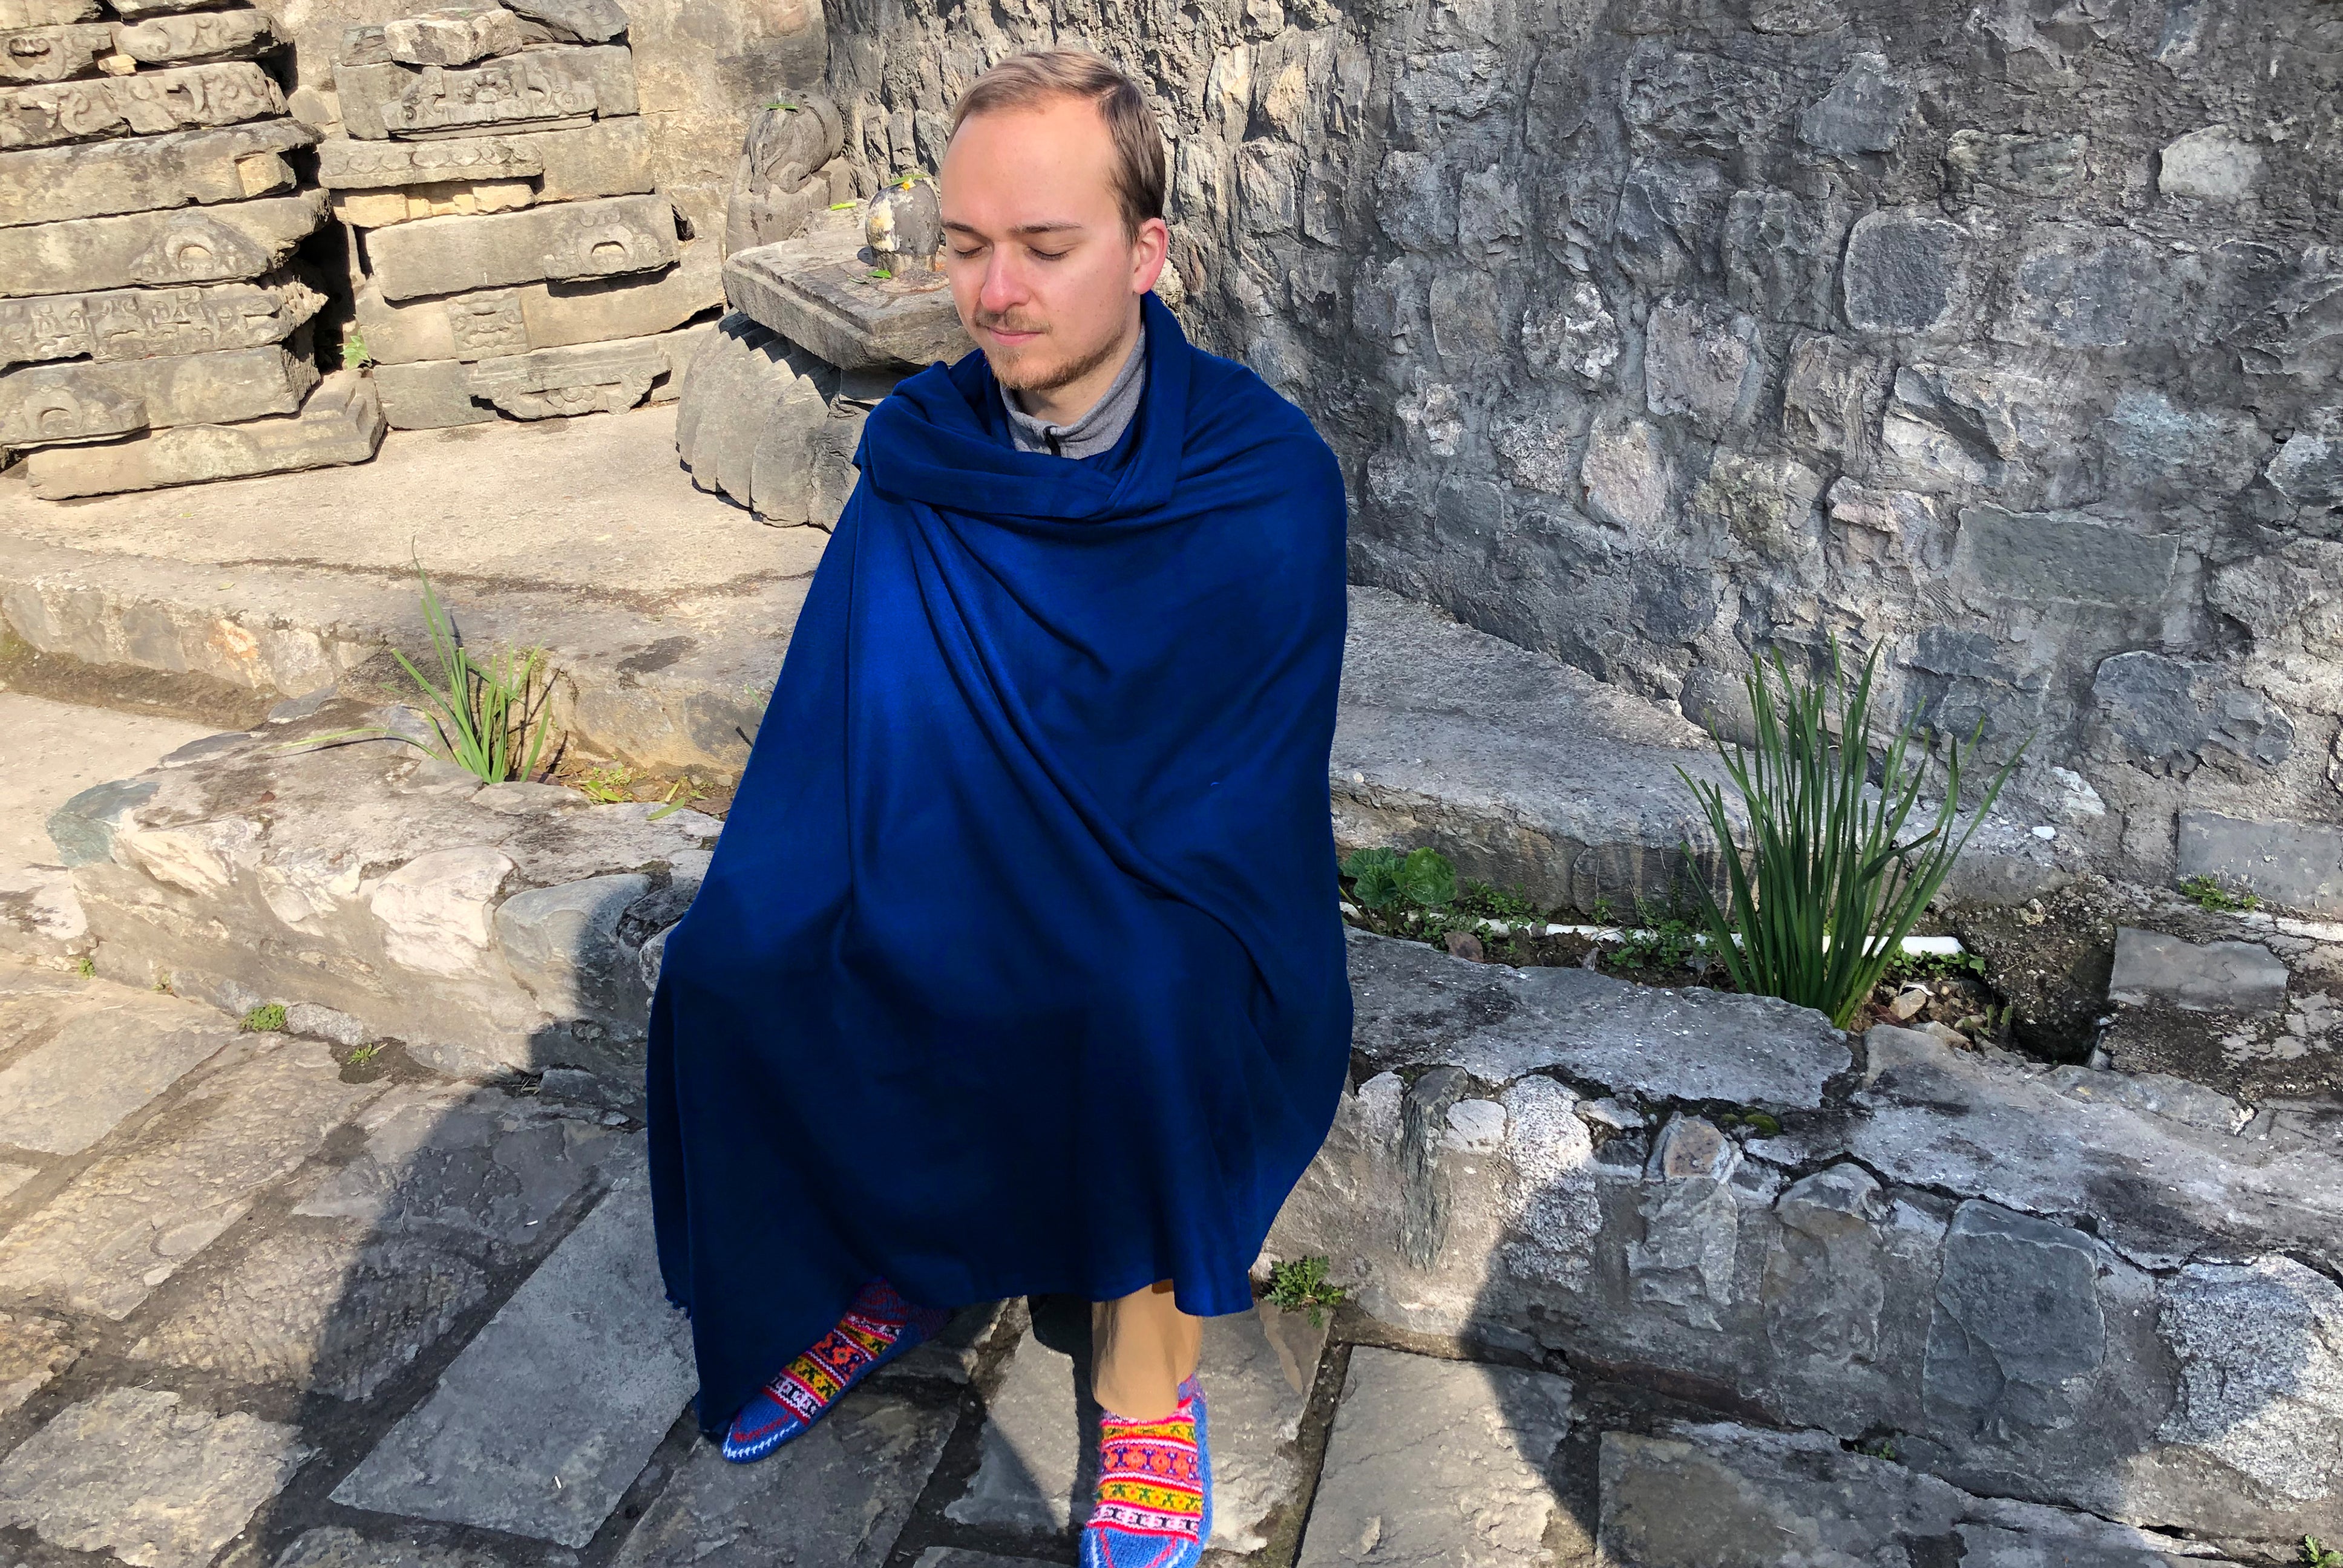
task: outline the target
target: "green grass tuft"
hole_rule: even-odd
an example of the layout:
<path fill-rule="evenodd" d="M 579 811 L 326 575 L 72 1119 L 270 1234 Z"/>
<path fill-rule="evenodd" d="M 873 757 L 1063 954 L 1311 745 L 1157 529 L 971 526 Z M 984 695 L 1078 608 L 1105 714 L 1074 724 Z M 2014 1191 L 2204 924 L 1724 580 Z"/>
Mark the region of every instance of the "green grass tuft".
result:
<path fill-rule="evenodd" d="M 2250 911 L 2259 908 L 2260 900 L 2255 894 L 2242 890 L 2233 890 L 2225 887 L 2212 876 L 2199 875 L 2182 879 L 2177 885 L 2181 893 L 2206 911 L 2228 913 Z M 2333 1568 L 2343 1568 L 2343 1562 L 2338 1562 Z"/>
<path fill-rule="evenodd" d="M 254 1006 L 242 1018 L 242 1028 L 248 1030 L 260 1031 L 280 1031 L 286 1027 L 287 1009 L 282 1003 L 269 1002 Z"/>
<path fill-rule="evenodd" d="M 1274 1265 L 1265 1299 L 1273 1306 L 1287 1312 L 1308 1312 L 1312 1328 L 1323 1326 L 1325 1310 L 1338 1306 L 1348 1295 L 1345 1288 L 1328 1282 L 1329 1260 L 1322 1255 L 1284 1261 Z"/>

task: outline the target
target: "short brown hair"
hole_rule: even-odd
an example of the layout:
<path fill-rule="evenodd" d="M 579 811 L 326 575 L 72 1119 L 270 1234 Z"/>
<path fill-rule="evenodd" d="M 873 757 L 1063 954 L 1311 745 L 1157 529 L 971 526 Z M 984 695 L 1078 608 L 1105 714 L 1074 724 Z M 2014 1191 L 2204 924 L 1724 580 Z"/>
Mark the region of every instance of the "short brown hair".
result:
<path fill-rule="evenodd" d="M 1074 96 L 1095 106 L 1109 130 L 1117 154 L 1112 179 L 1128 240 L 1133 239 L 1144 220 L 1162 217 L 1167 177 L 1163 141 L 1139 85 L 1103 57 L 1081 49 L 1055 48 L 1012 55 L 982 74 L 960 96 L 953 110 L 951 132 L 974 115 L 1006 108 L 1031 108 L 1054 99 Z"/>

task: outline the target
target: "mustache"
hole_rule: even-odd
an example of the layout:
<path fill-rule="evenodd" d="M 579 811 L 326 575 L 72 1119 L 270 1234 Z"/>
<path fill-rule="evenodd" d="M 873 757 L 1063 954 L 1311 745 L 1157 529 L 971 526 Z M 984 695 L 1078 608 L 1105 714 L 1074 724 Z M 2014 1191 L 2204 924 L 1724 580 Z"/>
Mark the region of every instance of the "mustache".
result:
<path fill-rule="evenodd" d="M 975 320 L 978 326 L 990 330 L 1017 333 L 1041 332 L 1046 329 L 1046 324 L 1038 322 L 1029 323 L 1021 319 L 1014 319 L 1002 313 L 996 313 L 980 309 L 975 314 Z"/>

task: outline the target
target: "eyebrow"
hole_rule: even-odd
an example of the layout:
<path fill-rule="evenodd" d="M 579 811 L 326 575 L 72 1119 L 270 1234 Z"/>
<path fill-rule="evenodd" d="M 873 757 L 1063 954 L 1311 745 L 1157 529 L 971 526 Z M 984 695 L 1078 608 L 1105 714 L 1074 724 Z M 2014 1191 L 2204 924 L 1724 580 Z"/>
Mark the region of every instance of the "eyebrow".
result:
<path fill-rule="evenodd" d="M 1013 236 L 1026 236 L 1082 229 L 1086 226 L 1071 220 L 1053 220 L 1017 226 L 1007 231 Z M 941 226 L 945 229 L 982 237 L 980 231 L 966 224 L 944 219 Z"/>

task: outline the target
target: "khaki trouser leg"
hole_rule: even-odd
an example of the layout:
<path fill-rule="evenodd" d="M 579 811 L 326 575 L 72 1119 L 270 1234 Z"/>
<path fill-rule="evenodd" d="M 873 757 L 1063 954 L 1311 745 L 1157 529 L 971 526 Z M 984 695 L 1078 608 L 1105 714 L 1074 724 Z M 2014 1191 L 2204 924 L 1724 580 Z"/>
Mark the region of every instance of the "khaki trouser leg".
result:
<path fill-rule="evenodd" d="M 1117 1300 L 1092 1303 L 1093 1393 L 1102 1409 L 1127 1419 L 1148 1420 L 1171 1413 L 1179 1402 L 1178 1385 L 1196 1370 L 1201 1349 L 1202 1319 L 1182 1312 L 1174 1304 L 1172 1282 L 1166 1280 Z"/>

